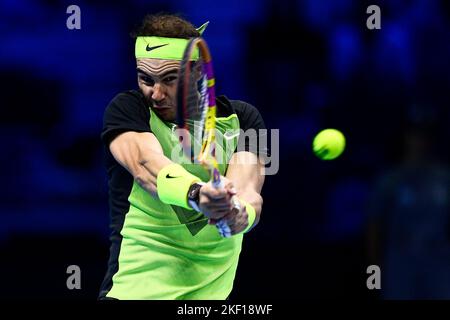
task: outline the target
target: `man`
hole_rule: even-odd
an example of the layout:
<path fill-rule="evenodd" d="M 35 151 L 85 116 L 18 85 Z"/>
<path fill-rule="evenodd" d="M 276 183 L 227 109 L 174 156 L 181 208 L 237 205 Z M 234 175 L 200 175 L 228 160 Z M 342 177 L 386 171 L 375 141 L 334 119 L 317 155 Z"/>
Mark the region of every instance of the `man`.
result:
<path fill-rule="evenodd" d="M 99 299 L 224 299 L 228 297 L 232 289 L 243 237 L 243 233 L 247 232 L 259 222 L 262 205 L 261 190 L 264 182 L 263 165 L 257 152 L 234 150 L 221 170 L 225 187 L 217 191 L 202 172 L 201 165 L 175 164 L 169 155 L 178 142 L 173 137 L 174 122 L 176 115 L 176 94 L 178 71 L 184 48 L 172 44 L 200 35 L 206 26 L 198 30 L 188 22 L 176 16 L 168 15 L 153 15 L 145 18 L 136 35 L 137 78 L 139 89 L 121 93 L 112 100 L 105 111 L 102 138 L 106 152 L 106 163 L 109 181 L 109 198 L 112 232 L 109 265 L 100 293 Z M 239 101 L 232 101 L 223 96 L 217 98 L 217 114 L 218 130 L 241 129 L 265 129 L 264 123 L 258 111 L 249 104 Z M 214 224 L 221 218 L 230 226 L 232 236 L 228 238 L 221 237 Z M 237 197 L 241 210 L 234 210 L 232 196 Z M 168 43 L 161 45 L 151 45 L 155 37 Z"/>
<path fill-rule="evenodd" d="M 439 136 L 439 124 L 434 120 L 422 119 L 408 124 L 403 134 L 403 150 L 400 164 L 377 178 L 370 206 L 368 232 L 368 251 L 370 263 L 379 265 L 382 271 L 380 298 L 391 300 L 442 299 L 450 299 L 450 196 L 450 170 L 441 159 L 435 138 Z"/>

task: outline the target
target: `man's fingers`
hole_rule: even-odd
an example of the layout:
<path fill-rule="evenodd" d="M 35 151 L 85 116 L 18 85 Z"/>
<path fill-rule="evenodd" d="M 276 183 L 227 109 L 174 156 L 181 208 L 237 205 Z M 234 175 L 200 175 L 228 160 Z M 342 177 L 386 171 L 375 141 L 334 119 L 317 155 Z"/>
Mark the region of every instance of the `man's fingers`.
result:
<path fill-rule="evenodd" d="M 233 204 L 230 198 L 229 197 L 218 199 L 212 199 L 206 196 L 201 195 L 199 203 L 201 209 L 212 210 L 225 210 L 229 211 L 233 209 Z"/>
<path fill-rule="evenodd" d="M 213 219 L 220 219 L 224 217 L 222 216 L 225 216 L 229 211 L 224 210 L 222 211 L 216 210 L 214 211 L 210 211 L 210 214 L 206 215 L 210 218 Z"/>
<path fill-rule="evenodd" d="M 202 208 L 206 208 L 208 210 L 224 210 L 228 211 L 232 210 L 233 207 L 232 206 L 229 202 L 220 203 L 210 202 L 201 202 L 200 204 Z"/>
<path fill-rule="evenodd" d="M 236 222 L 236 213 L 234 212 L 229 212 L 229 213 L 224 216 L 223 216 L 221 220 L 222 220 L 227 223 L 227 224 L 230 228 L 234 226 Z"/>
<path fill-rule="evenodd" d="M 213 189 L 211 190 L 206 190 L 202 192 L 201 191 L 201 196 L 205 196 L 209 199 L 212 200 L 216 200 L 225 199 L 229 197 L 229 193 L 224 189 Z"/>
<path fill-rule="evenodd" d="M 233 195 L 237 194 L 237 191 L 232 182 L 231 181 L 223 188 L 226 190 L 228 194 Z"/>
<path fill-rule="evenodd" d="M 227 224 L 230 229 L 232 235 L 238 234 L 239 233 L 243 231 L 248 225 L 248 214 L 245 208 L 245 207 L 238 214 L 231 212 L 223 217 L 221 220 L 222 220 Z"/>

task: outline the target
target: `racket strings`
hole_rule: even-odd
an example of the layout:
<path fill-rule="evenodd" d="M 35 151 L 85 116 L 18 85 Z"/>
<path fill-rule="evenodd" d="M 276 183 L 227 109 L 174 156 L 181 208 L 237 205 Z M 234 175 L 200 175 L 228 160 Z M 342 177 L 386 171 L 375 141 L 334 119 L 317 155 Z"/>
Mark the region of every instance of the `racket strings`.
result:
<path fill-rule="evenodd" d="M 197 161 L 192 155 L 199 155 L 204 137 L 205 118 L 208 106 L 208 98 L 207 81 L 206 76 L 203 71 L 203 60 L 201 54 L 197 61 L 191 61 L 192 54 L 197 47 L 197 43 L 194 41 L 189 44 L 180 65 L 180 73 L 179 90 L 182 94 L 178 98 L 181 107 L 178 108 L 178 123 L 181 128 L 187 129 L 189 137 L 183 139 L 184 148 L 191 149 L 191 160 Z"/>
<path fill-rule="evenodd" d="M 214 187 L 219 188 L 223 188 L 223 183 L 220 177 L 219 165 L 216 159 L 215 125 L 216 113 L 214 83 L 214 77 L 212 68 L 211 57 L 206 42 L 200 38 L 193 38 L 189 42 L 180 65 L 180 74 L 178 84 L 177 95 L 178 109 L 177 114 L 178 126 L 189 131 L 187 138 L 182 141 L 184 153 L 190 148 L 191 152 L 188 156 L 196 162 L 200 162 L 205 168 L 211 170 L 211 180 Z M 231 230 L 224 221 L 220 221 L 217 225 L 220 234 L 225 237 L 231 236 Z M 196 62 L 192 62 L 192 51 L 199 49 L 200 55 L 200 59 Z"/>

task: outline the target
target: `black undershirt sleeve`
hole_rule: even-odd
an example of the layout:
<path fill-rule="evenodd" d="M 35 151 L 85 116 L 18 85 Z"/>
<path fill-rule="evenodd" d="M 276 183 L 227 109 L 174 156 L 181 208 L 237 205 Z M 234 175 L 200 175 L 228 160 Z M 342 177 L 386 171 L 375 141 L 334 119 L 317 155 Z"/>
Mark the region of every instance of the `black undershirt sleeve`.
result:
<path fill-rule="evenodd" d="M 267 135 L 267 130 L 263 119 L 258 109 L 253 106 L 252 105 L 242 101 L 234 100 L 232 104 L 236 113 L 238 116 L 241 130 L 243 130 L 239 137 L 237 151 L 248 151 L 256 154 L 260 156 L 269 156 L 269 143 Z"/>
<path fill-rule="evenodd" d="M 106 146 L 118 135 L 126 131 L 147 132 L 151 132 L 149 122 L 150 116 L 150 112 L 142 95 L 136 91 L 127 91 L 129 92 L 120 93 L 110 102 L 105 111 L 103 121 L 103 127 L 101 135 L 101 139 Z"/>

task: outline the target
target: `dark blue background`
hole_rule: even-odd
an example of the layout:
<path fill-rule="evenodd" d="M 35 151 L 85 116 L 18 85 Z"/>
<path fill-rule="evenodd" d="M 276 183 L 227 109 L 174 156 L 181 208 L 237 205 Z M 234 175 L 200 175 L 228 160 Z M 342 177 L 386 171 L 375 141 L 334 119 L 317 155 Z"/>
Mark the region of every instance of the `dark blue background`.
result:
<path fill-rule="evenodd" d="M 198 26 L 207 20 L 211 22 L 204 35 L 212 52 L 219 94 L 250 102 L 260 110 L 268 128 L 280 129 L 280 169 L 277 175 L 267 177 L 263 192 L 264 208 L 260 225 L 246 237 L 232 297 L 307 298 L 353 297 L 377 298 L 377 294 L 366 290 L 367 251 L 365 245 L 368 200 L 377 177 L 401 159 L 403 129 L 415 121 L 431 118 L 436 129 L 433 136 L 439 158 L 445 163 L 449 161 L 450 9 L 448 1 L 334 1 L 330 0 L 276 1 L 271 0 L 169 1 L 13 1 L 1 1 L 0 8 L 1 168 L 0 269 L 2 276 L 0 295 L 6 298 L 95 298 L 106 268 L 109 235 L 106 179 L 100 138 L 103 110 L 118 92 L 136 87 L 134 44 L 129 34 L 145 14 L 163 11 L 181 14 Z M 347 137 L 347 149 L 336 161 L 323 162 L 311 153 L 312 139 L 317 132 L 328 127 L 339 128 Z M 66 287 L 66 268 L 74 263 L 82 269 L 82 291 L 69 291 Z M 382 30 L 368 30 L 366 9 L 369 4 L 380 5 Z M 81 30 L 68 30 L 66 7 L 76 3 L 81 9 Z"/>

